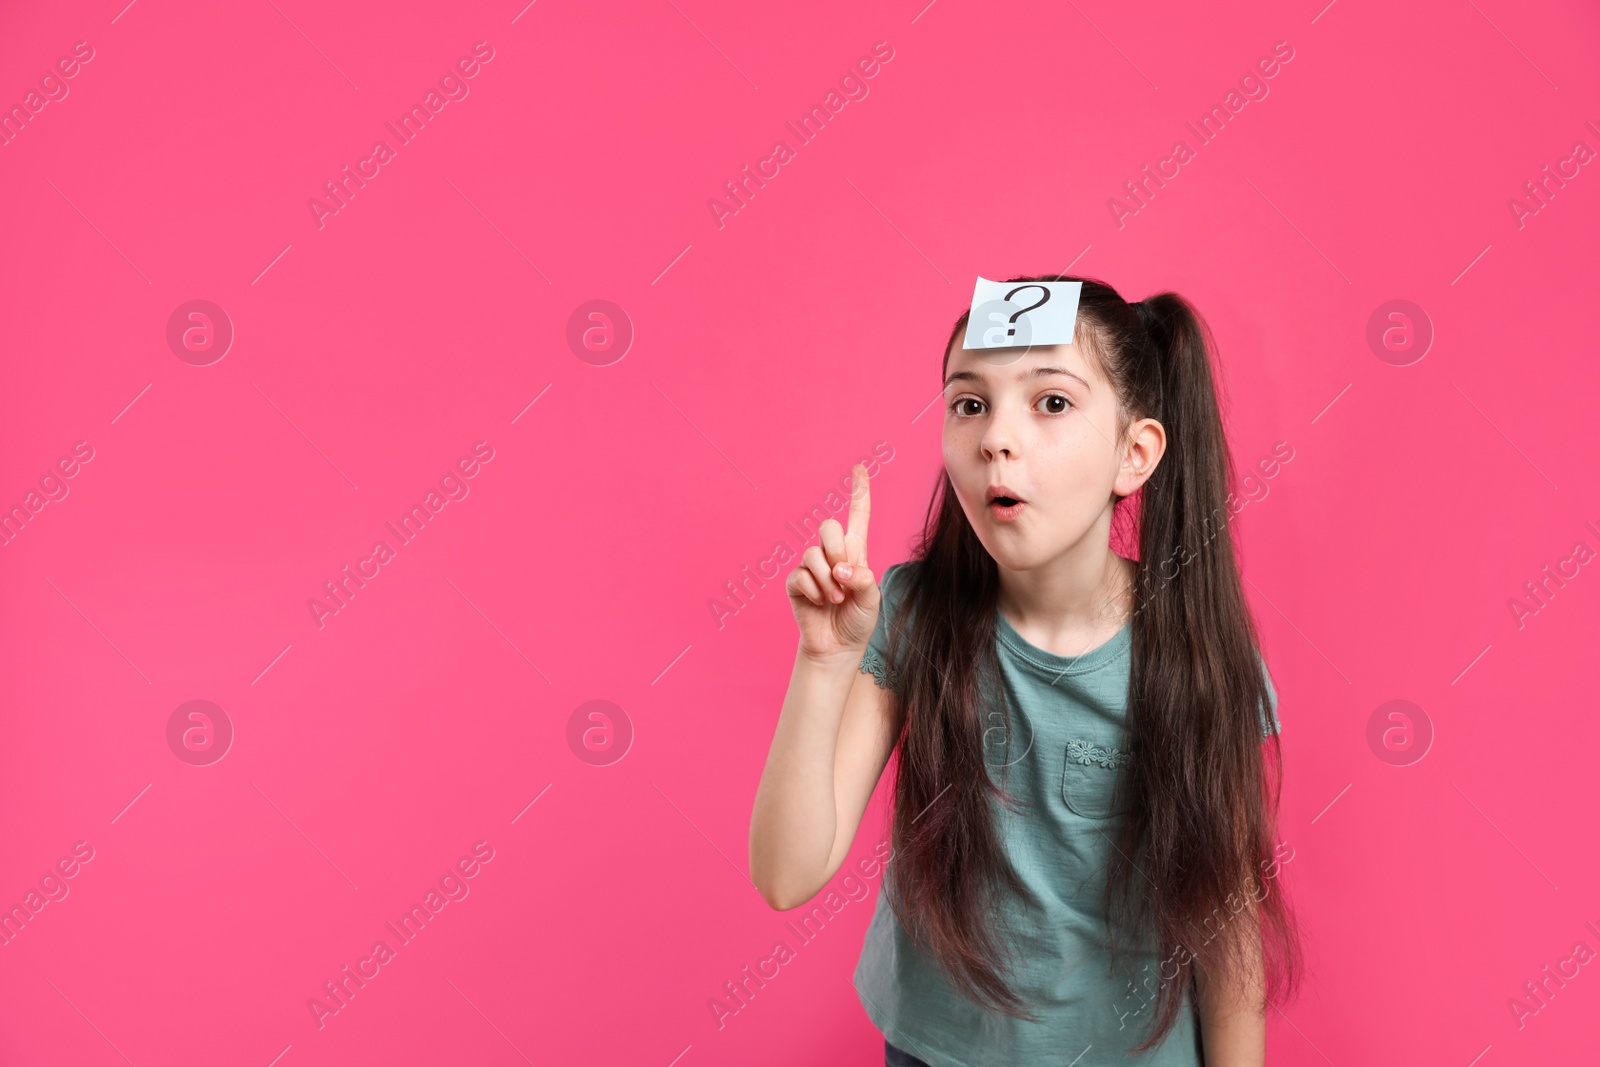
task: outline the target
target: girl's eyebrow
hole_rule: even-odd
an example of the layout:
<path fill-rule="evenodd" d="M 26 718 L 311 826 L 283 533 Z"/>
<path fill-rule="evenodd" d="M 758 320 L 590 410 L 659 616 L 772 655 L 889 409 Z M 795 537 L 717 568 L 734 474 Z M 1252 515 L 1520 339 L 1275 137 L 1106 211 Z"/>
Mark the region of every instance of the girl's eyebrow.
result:
<path fill-rule="evenodd" d="M 1048 366 L 1035 367 L 1026 374 L 1019 375 L 1020 379 L 1035 378 L 1053 375 L 1061 375 L 1071 378 L 1081 384 L 1086 391 L 1090 391 L 1092 386 L 1080 376 L 1063 368 Z M 980 382 L 984 379 L 977 372 L 969 370 L 962 370 L 951 374 L 945 381 L 945 387 L 956 381 L 971 381 Z"/>

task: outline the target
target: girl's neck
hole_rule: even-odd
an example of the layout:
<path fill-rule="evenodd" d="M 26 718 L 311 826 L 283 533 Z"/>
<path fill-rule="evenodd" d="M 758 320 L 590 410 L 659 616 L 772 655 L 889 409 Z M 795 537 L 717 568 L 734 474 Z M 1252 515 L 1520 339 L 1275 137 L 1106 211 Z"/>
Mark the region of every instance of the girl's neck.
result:
<path fill-rule="evenodd" d="M 1069 551 L 1040 566 L 1022 572 L 1000 568 L 999 608 L 1006 619 L 1029 642 L 1056 655 L 1075 656 L 1104 644 L 1122 628 L 1132 611 L 1133 563 L 1116 555 L 1103 540 L 1094 545 L 1092 538 L 1084 538 L 1089 543 Z"/>

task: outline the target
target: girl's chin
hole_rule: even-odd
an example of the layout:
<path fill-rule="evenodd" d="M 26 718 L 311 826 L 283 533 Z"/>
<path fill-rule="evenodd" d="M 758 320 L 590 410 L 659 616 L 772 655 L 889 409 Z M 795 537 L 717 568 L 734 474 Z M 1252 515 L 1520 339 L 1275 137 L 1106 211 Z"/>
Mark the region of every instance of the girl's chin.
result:
<path fill-rule="evenodd" d="M 1010 570 L 1028 570 L 1038 566 L 1045 561 L 1045 554 L 1035 545 L 1031 544 L 1023 533 L 1014 526 L 1006 525 L 983 531 L 980 540 L 990 555 L 1000 567 Z"/>

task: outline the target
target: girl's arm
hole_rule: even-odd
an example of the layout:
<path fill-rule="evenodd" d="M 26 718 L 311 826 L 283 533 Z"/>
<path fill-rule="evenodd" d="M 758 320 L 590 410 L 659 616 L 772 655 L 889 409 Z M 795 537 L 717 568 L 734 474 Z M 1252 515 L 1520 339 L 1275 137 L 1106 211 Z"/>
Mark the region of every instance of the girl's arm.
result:
<path fill-rule="evenodd" d="M 860 464 L 855 468 L 848 531 L 830 518 L 819 527 L 820 544 L 809 547 L 785 584 L 801 635 L 793 671 L 753 807 L 749 843 L 751 880 L 771 906 L 784 911 L 812 899 L 841 865 L 898 734 L 897 701 L 858 666 L 876 624 L 881 596 L 865 556 L 870 501 L 867 474 Z"/>
<path fill-rule="evenodd" d="M 1258 937 L 1250 940 L 1257 947 L 1247 953 L 1245 973 L 1219 975 L 1209 982 L 1198 959 L 1194 967 L 1204 1060 L 1208 1067 L 1263 1067 L 1265 1060 L 1264 980 Z M 1236 918 L 1236 922 L 1250 923 L 1253 911 L 1247 909 Z M 1259 928 L 1249 931 L 1258 936 Z"/>
<path fill-rule="evenodd" d="M 841 867 L 898 735 L 894 697 L 858 668 L 860 653 L 852 651 L 827 660 L 798 654 L 753 809 L 750 836 L 751 879 L 771 906 L 784 911 L 810 901 Z"/>

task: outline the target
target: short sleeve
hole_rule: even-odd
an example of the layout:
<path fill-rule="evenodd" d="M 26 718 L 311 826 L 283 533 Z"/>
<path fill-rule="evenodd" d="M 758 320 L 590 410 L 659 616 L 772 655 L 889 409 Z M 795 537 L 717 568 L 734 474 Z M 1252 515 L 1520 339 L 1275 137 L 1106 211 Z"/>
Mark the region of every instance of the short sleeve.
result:
<path fill-rule="evenodd" d="M 893 689 L 898 679 L 898 671 L 889 659 L 890 626 L 894 623 L 894 616 L 904 591 L 907 563 L 897 563 L 889 567 L 879 579 L 880 606 L 876 623 L 859 666 L 861 671 L 871 674 L 880 688 Z M 901 645 L 903 649 L 906 639 L 902 634 Z"/>
<path fill-rule="evenodd" d="M 1275 734 L 1281 734 L 1281 722 L 1277 712 L 1278 698 L 1270 672 L 1262 660 L 1261 667 L 1266 684 L 1269 702 L 1267 713 L 1262 715 L 1263 742 Z M 1267 721 L 1270 715 L 1270 723 Z"/>

